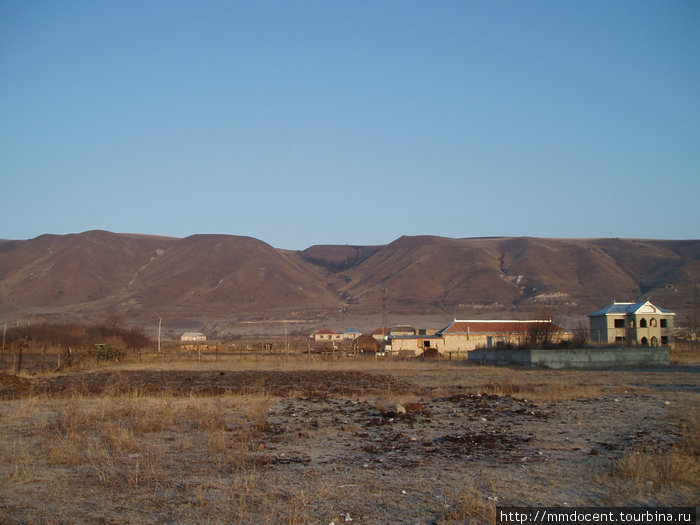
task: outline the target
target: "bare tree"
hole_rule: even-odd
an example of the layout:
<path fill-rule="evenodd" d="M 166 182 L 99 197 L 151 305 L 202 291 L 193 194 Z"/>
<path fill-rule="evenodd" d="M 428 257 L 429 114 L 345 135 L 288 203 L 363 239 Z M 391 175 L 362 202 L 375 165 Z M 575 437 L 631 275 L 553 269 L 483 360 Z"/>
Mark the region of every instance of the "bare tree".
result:
<path fill-rule="evenodd" d="M 112 336 L 117 336 L 120 331 L 123 324 L 123 319 L 117 314 L 111 314 L 106 317 L 104 322 L 104 326 L 110 331 Z"/>
<path fill-rule="evenodd" d="M 545 348 L 552 345 L 554 342 L 554 326 L 551 320 L 547 321 L 541 321 L 533 323 L 529 326 L 527 339 L 529 346 L 536 348 Z"/>
<path fill-rule="evenodd" d="M 573 331 L 573 339 L 571 340 L 571 344 L 572 348 L 583 348 L 588 346 L 589 340 L 589 329 L 583 322 L 579 322 L 576 327 Z"/>

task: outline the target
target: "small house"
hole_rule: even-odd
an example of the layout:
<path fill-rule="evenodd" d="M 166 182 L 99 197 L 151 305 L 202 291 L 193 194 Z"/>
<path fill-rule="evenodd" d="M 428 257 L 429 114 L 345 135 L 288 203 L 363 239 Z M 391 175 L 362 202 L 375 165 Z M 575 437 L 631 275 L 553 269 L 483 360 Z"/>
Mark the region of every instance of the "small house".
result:
<path fill-rule="evenodd" d="M 358 337 L 362 335 L 362 332 L 356 329 L 352 328 L 351 329 L 345 330 L 343 333 L 343 339 L 346 340 L 354 340 L 358 338 Z"/>
<path fill-rule="evenodd" d="M 313 338 L 315 342 L 326 342 L 330 341 L 333 342 L 342 341 L 344 338 L 344 334 L 335 332 L 329 329 L 321 329 L 313 334 Z"/>
<path fill-rule="evenodd" d="M 387 339 L 391 329 L 390 327 L 379 327 L 381 328 L 377 328 L 372 334 L 372 337 L 381 343 L 382 343 Z"/>
<path fill-rule="evenodd" d="M 187 332 L 182 334 L 180 340 L 185 343 L 190 343 L 194 342 L 197 343 L 206 342 L 207 338 L 203 333 L 199 332 Z"/>
<path fill-rule="evenodd" d="M 389 332 L 388 339 L 390 344 L 388 348 L 391 354 L 403 357 L 409 357 L 423 354 L 429 350 L 438 350 L 443 344 L 442 338 L 435 330 L 417 329 L 410 325 L 396 325 Z"/>

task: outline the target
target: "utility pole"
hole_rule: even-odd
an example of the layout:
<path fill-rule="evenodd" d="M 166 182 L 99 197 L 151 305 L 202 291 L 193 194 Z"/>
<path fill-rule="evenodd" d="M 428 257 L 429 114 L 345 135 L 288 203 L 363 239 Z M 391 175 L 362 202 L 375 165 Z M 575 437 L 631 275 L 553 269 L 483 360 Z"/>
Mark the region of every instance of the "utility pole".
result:
<path fill-rule="evenodd" d="M 386 298 L 386 294 L 388 290 L 388 288 L 382 288 L 382 307 L 383 311 L 382 328 L 382 340 L 384 341 L 386 335 L 385 332 L 387 321 Z"/>
<path fill-rule="evenodd" d="M 289 353 L 289 346 L 287 328 L 287 320 L 283 320 L 284 328 L 285 348 L 285 352 L 287 356 Z"/>
<path fill-rule="evenodd" d="M 161 353 L 161 331 L 162 317 L 159 317 L 158 332 L 158 352 Z"/>

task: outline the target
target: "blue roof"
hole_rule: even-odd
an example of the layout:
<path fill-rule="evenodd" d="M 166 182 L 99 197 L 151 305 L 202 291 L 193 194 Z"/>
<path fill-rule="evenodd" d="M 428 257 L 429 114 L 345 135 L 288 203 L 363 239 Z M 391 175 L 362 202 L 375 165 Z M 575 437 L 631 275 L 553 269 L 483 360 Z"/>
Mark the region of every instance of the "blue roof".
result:
<path fill-rule="evenodd" d="M 633 303 L 619 303 L 615 302 L 598 311 L 587 315 L 590 317 L 595 317 L 607 315 L 622 314 L 633 314 L 638 312 L 643 307 L 647 305 L 655 309 L 660 313 L 675 315 L 668 310 L 653 305 L 648 301 Z"/>

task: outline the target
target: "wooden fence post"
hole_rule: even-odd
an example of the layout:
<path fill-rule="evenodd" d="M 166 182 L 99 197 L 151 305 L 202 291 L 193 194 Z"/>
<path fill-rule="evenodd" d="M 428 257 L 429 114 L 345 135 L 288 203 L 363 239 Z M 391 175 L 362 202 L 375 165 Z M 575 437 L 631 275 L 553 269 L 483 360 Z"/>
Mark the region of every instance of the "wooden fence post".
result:
<path fill-rule="evenodd" d="M 23 351 L 24 343 L 20 342 L 16 347 L 15 357 L 14 364 L 14 375 L 18 375 L 21 371 L 22 361 L 22 355 Z"/>

